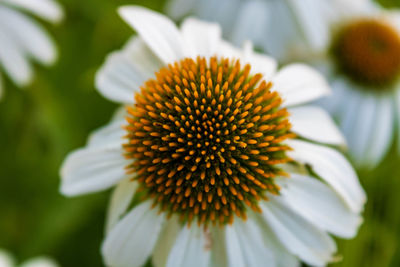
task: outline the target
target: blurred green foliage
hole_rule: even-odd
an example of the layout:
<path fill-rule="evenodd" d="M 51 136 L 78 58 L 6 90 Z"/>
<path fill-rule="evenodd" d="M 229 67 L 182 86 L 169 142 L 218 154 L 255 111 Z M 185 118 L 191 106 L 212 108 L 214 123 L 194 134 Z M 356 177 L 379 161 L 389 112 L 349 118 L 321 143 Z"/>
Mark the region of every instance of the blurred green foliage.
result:
<path fill-rule="evenodd" d="M 21 260 L 38 255 L 47 254 L 56 258 L 63 267 L 93 267 L 102 266 L 99 249 L 103 234 L 103 225 L 109 192 L 68 199 L 59 195 L 59 167 L 66 154 L 70 151 L 85 144 L 88 134 L 108 121 L 117 106 L 102 98 L 94 89 L 94 75 L 108 53 L 121 47 L 133 32 L 116 14 L 116 7 L 125 4 L 138 4 L 162 11 L 163 0 L 65 0 L 60 2 L 64 5 L 67 15 L 66 20 L 59 25 L 47 27 L 57 41 L 60 53 L 58 64 L 52 68 L 46 69 L 36 65 L 37 75 L 32 85 L 22 91 L 16 88 L 9 80 L 5 81 L 5 97 L 0 104 L 0 248 L 5 248 L 11 251 Z M 365 222 L 354 240 L 339 241 L 339 253 L 345 258 L 333 266 L 400 266 L 400 210 L 398 206 L 400 202 L 400 159 L 395 148 L 380 167 L 371 172 L 361 171 L 360 177 L 369 197 L 365 212 Z M 381 2 L 389 6 L 400 5 L 399 0 L 382 0 Z"/>

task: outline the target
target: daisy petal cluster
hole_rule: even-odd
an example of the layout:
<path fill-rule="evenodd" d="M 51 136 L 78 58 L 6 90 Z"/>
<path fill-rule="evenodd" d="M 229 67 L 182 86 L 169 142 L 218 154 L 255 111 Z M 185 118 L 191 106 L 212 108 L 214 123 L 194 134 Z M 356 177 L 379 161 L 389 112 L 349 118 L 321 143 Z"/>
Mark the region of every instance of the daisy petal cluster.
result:
<path fill-rule="evenodd" d="M 49 65 L 53 64 L 57 57 L 57 52 L 53 41 L 45 30 L 33 19 L 24 12 L 30 13 L 44 20 L 54 23 L 60 21 L 63 17 L 63 13 L 62 9 L 58 3 L 52 0 L 0 0 L 0 67 L 11 79 L 18 87 L 26 86 L 32 80 L 33 74 L 31 59 L 44 65 Z M 1 75 L 0 77 L 0 97 L 2 92 Z"/>
<path fill-rule="evenodd" d="M 222 39 L 220 26 L 191 18 L 184 20 L 179 28 L 165 16 L 138 6 L 126 6 L 119 9 L 120 16 L 139 34 L 130 40 L 124 48 L 111 54 L 97 75 L 96 82 L 99 92 L 105 97 L 124 106 L 114 117 L 111 122 L 91 135 L 86 146 L 69 154 L 61 169 L 61 192 L 68 196 L 91 193 L 115 187 L 110 203 L 105 240 L 102 246 L 102 253 L 106 264 L 113 267 L 142 266 L 150 259 L 154 266 L 298 266 L 302 262 L 319 267 L 333 261 L 337 251 L 332 235 L 343 238 L 353 238 L 362 220 L 361 215 L 366 198 L 353 169 L 347 160 L 331 146 L 345 146 L 344 138 L 328 114 L 318 107 L 306 104 L 330 93 L 330 89 L 324 78 L 314 70 L 302 64 L 289 65 L 278 70 L 276 62 L 270 57 L 254 52 L 250 43 L 240 50 Z"/>

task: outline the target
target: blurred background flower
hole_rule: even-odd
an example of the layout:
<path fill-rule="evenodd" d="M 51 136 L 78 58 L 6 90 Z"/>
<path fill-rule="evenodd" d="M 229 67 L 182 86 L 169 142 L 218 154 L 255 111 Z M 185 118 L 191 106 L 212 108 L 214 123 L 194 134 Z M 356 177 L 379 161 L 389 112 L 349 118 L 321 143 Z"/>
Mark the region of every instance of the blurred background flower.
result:
<path fill-rule="evenodd" d="M 58 64 L 48 70 L 40 66 L 35 66 L 36 74 L 28 90 L 21 92 L 7 76 L 3 75 L 3 87 L 7 87 L 7 96 L 0 104 L 0 247 L 5 247 L 12 251 L 18 259 L 25 260 L 42 254 L 51 255 L 63 266 L 103 266 L 99 248 L 102 238 L 100 234 L 104 229 L 104 207 L 107 203 L 109 192 L 72 199 L 66 199 L 59 195 L 59 168 L 63 159 L 68 152 L 85 144 L 88 134 L 93 130 L 108 122 L 117 105 L 111 103 L 101 97 L 94 89 L 94 75 L 108 53 L 121 47 L 132 34 L 131 29 L 120 20 L 116 12 L 117 7 L 124 4 L 138 4 L 160 11 L 165 10 L 165 0 L 60 0 L 59 3 L 65 8 L 66 18 L 63 23 L 55 28 L 44 25 L 57 44 L 59 55 Z M 373 171 L 360 171 L 361 182 L 366 190 L 369 198 L 364 215 L 365 221 L 356 239 L 339 243 L 339 251 L 345 256 L 343 261 L 336 262 L 333 266 L 400 266 L 400 228 L 400 212 L 397 208 L 400 198 L 398 191 L 400 187 L 400 171 L 398 167 L 400 160 L 396 151 L 392 149 L 382 163 Z M 386 5 L 392 7 L 400 6 L 397 0 L 381 0 Z"/>
<path fill-rule="evenodd" d="M 0 249 L 0 267 L 53 267 L 59 267 L 59 265 L 52 259 L 47 257 L 41 256 L 30 259 L 27 260 L 19 264 L 17 264 L 17 262 L 15 258 L 14 258 L 12 254 L 4 250 Z"/>
<path fill-rule="evenodd" d="M 40 24 L 39 24 L 26 13 L 36 16 L 40 19 L 55 23 L 59 22 L 64 16 L 62 8 L 56 1 L 50 0 L 0 0 L 0 65 L 5 73 L 8 74 L 15 84 L 20 87 L 25 86 L 31 82 L 33 77 L 33 73 L 31 59 L 46 66 L 53 64 L 57 57 L 57 52 L 52 39 Z M 2 95 L 2 78 L 0 75 L 0 98 Z"/>

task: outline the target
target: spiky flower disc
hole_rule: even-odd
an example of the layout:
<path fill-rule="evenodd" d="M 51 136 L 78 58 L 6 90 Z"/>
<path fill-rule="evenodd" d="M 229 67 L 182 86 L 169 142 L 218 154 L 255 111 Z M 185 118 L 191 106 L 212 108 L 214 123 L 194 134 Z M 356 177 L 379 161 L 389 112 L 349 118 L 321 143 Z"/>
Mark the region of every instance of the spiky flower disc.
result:
<path fill-rule="evenodd" d="M 386 86 L 396 81 L 397 77 L 400 72 L 400 38 L 398 32 L 391 26 L 386 23 L 372 19 L 356 21 L 344 26 L 339 32 L 332 46 L 332 52 L 340 70 L 356 82 L 370 86 L 374 88 L 382 86 Z"/>
<path fill-rule="evenodd" d="M 130 115 L 127 119 L 128 141 L 125 146 L 126 156 L 132 159 L 132 164 L 128 166 L 128 170 L 140 184 L 145 196 L 153 198 L 155 204 L 159 204 L 163 211 L 179 214 L 182 220 L 190 222 L 197 218 L 199 223 L 218 222 L 225 224 L 233 221 L 234 214 L 242 218 L 246 218 L 246 205 L 258 211 L 258 200 L 265 197 L 265 192 L 278 193 L 279 189 L 272 178 L 281 172 L 277 164 L 284 163 L 289 160 L 284 152 L 290 148 L 281 143 L 291 136 L 287 110 L 280 107 L 282 100 L 277 93 L 270 90 L 272 84 L 263 80 L 261 74 L 250 75 L 250 65 L 241 66 L 240 62 L 222 58 L 199 58 L 195 60 L 188 58 L 160 70 L 156 75 L 156 79 L 147 81 L 136 96 L 136 105 L 127 109 Z"/>

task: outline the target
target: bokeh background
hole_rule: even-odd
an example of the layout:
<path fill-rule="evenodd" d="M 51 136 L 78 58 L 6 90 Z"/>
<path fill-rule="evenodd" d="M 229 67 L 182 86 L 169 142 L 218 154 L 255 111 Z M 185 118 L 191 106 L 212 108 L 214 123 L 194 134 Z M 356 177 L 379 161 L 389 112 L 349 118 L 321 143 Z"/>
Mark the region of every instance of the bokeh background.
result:
<path fill-rule="evenodd" d="M 99 249 L 103 234 L 105 210 L 110 192 L 106 192 L 68 199 L 58 194 L 59 180 L 59 167 L 68 152 L 85 144 L 88 134 L 93 130 L 103 125 L 109 120 L 117 106 L 104 99 L 94 89 L 94 75 L 108 53 L 121 47 L 133 32 L 116 14 L 116 7 L 125 4 L 139 4 L 159 11 L 163 10 L 165 0 L 60 0 L 66 11 L 66 20 L 59 25 L 47 27 L 58 44 L 59 52 L 59 62 L 52 68 L 47 69 L 36 65 L 36 79 L 27 89 L 19 90 L 5 77 L 5 97 L 0 103 L 0 247 L 12 251 L 19 260 L 45 254 L 53 257 L 64 267 L 92 267 L 103 266 Z M 360 179 L 369 197 L 364 214 L 365 222 L 354 240 L 338 240 L 339 252 L 344 258 L 331 266 L 344 266 L 348 267 L 361 266 L 400 266 L 400 157 L 395 148 L 396 143 L 391 152 L 380 166 L 372 172 L 359 171 Z M 400 0 L 382 0 L 381 3 L 390 7 L 400 7 Z"/>

